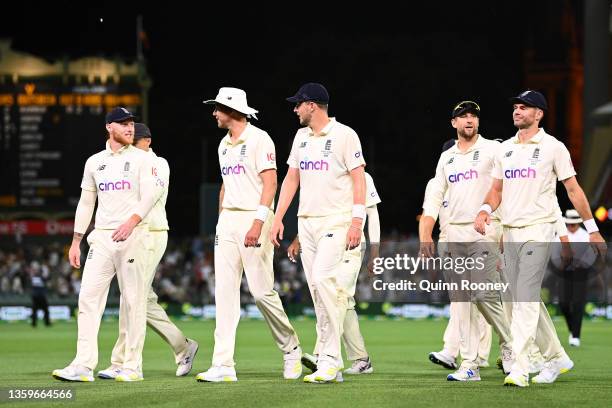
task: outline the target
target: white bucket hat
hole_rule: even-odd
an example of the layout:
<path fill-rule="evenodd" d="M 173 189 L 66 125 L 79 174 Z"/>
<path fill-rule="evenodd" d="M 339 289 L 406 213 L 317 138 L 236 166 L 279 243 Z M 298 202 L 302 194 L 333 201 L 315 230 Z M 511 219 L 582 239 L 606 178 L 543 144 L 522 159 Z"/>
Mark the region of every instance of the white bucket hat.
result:
<path fill-rule="evenodd" d="M 255 119 L 257 119 L 256 114 L 258 111 L 248 106 L 246 96 L 246 92 L 238 88 L 226 87 L 222 87 L 214 100 L 205 100 L 204 104 L 221 104 L 237 111 Z"/>
<path fill-rule="evenodd" d="M 574 209 L 569 209 L 565 211 L 565 216 L 563 219 L 566 224 L 579 224 L 583 222 L 583 221 L 580 217 L 579 213 Z"/>

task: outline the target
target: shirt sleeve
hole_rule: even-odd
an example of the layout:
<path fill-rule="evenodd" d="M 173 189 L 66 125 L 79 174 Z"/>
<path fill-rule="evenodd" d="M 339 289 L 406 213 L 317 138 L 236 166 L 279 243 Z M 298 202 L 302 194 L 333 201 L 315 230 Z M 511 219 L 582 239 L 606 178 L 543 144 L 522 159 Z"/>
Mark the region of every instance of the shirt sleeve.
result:
<path fill-rule="evenodd" d="M 150 212 L 154 205 L 161 196 L 164 190 L 164 188 L 156 184 L 156 174 L 159 173 L 156 168 L 154 158 L 147 154 L 143 159 L 142 163 L 139 169 L 139 184 L 140 200 L 137 205 L 134 213 L 138 215 L 141 219 L 145 219 L 146 215 Z"/>
<path fill-rule="evenodd" d="M 436 174 L 427 184 L 423 206 L 423 215 L 432 217 L 434 220 L 438 217 L 440 209 L 443 204 L 444 198 L 447 188 L 446 178 L 444 175 L 444 169 L 445 155 L 442 155 L 439 160 L 436 169 Z"/>
<path fill-rule="evenodd" d="M 501 180 L 503 177 L 502 156 L 503 148 L 501 143 L 495 149 L 493 157 L 493 166 L 491 171 L 491 175 L 493 178 Z"/>
<path fill-rule="evenodd" d="M 255 162 L 257 173 L 260 173 L 265 170 L 277 168 L 276 163 L 275 146 L 271 138 L 266 134 L 259 142 L 257 145 Z"/>
<path fill-rule="evenodd" d="M 558 142 L 555 150 L 553 162 L 553 167 L 559 181 L 562 181 L 576 175 L 569 151 L 563 143 Z"/>
<path fill-rule="evenodd" d="M 94 173 L 91 168 L 93 165 L 93 161 L 90 157 L 86 162 L 84 168 L 83 176 L 82 178 L 81 189 L 93 192 L 98 192 L 95 184 Z"/>
<path fill-rule="evenodd" d="M 365 160 L 364 160 L 360 141 L 358 135 L 353 131 L 351 131 L 346 139 L 344 151 L 344 155 L 343 159 L 348 171 L 350 171 L 356 168 L 361 166 L 365 166 Z"/>
<path fill-rule="evenodd" d="M 372 177 L 367 173 L 365 173 L 366 185 L 366 200 L 365 207 L 371 207 L 381 202 L 381 200 L 378 194 Z"/>
<path fill-rule="evenodd" d="M 294 138 L 294 139 L 289 157 L 287 161 L 288 166 L 291 168 L 299 168 L 298 161 L 297 152 L 299 140 L 299 134 L 298 132 Z"/>
<path fill-rule="evenodd" d="M 157 173 L 155 177 L 156 181 L 156 186 L 161 188 L 165 190 L 169 188 L 170 173 L 170 169 L 167 160 L 161 157 L 157 157 L 156 163 L 156 167 Z"/>

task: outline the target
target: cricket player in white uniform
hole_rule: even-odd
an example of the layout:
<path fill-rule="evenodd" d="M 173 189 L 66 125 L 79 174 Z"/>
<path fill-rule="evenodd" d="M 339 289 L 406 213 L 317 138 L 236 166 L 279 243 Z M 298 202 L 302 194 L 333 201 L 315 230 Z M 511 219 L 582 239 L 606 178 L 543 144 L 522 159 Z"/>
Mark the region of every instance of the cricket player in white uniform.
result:
<path fill-rule="evenodd" d="M 196 379 L 201 382 L 237 381 L 233 358 L 236 332 L 240 317 L 240 288 L 243 269 L 246 275 L 250 292 L 267 323 L 279 348 L 284 354 L 284 370 L 283 375 L 285 379 L 298 379 L 302 374 L 301 360 L 302 353 L 297 336 L 287 317 L 278 294 L 274 289 L 273 257 L 274 245 L 267 239 L 273 216 L 272 208 L 277 184 L 275 150 L 274 143 L 267 133 L 248 122 L 249 117 L 255 117 L 256 110 L 248 106 L 245 92 L 239 89 L 223 87 L 215 98 L 204 103 L 216 105 L 213 114 L 219 127 L 229 131 L 219 144 L 218 153 L 223 183 L 220 194 L 220 211 L 215 240 L 215 293 L 216 315 L 215 344 L 211 367 L 208 371 L 198 374 Z"/>
<path fill-rule="evenodd" d="M 458 368 L 457 361 L 460 349 L 460 338 L 459 319 L 460 305 L 456 302 L 451 301 L 449 308 L 449 320 L 443 335 L 443 349 L 437 352 L 430 352 L 428 357 L 431 362 L 442 366 L 448 369 L 456 370 Z M 473 312 L 477 314 L 480 334 L 480 340 L 478 348 L 479 367 L 488 367 L 488 359 L 490 352 L 492 337 L 492 330 L 490 326 L 477 308 L 473 307 Z M 439 228 L 438 247 L 438 253 L 443 254 L 447 253 L 447 235 L 446 230 L 448 223 L 448 190 L 438 213 Z M 428 202 L 434 181 L 432 178 L 427 184 L 425 191 L 425 197 L 424 202 Z M 457 139 L 451 139 L 443 144 L 442 153 L 455 145 Z"/>
<path fill-rule="evenodd" d="M 362 243 L 360 248 L 346 251 L 342 266 L 342 272 L 340 281 L 349 296 L 348 307 L 344 321 L 342 339 L 348 360 L 353 362 L 352 366 L 343 372 L 350 375 L 369 374 L 374 371 L 363 337 L 360 331 L 358 317 L 356 312 L 354 295 L 359 273 L 361 268 L 365 253 L 365 240 L 362 236 Z M 373 260 L 379 256 L 380 236 L 380 220 L 377 206 L 381 201 L 373 180 L 370 174 L 366 172 L 366 221 L 368 228 L 368 236 L 370 243 L 370 251 L 368 267 L 370 270 L 373 265 Z M 313 355 L 304 353 L 301 362 L 313 372 L 317 371 L 317 360 L 320 343 L 318 336 Z M 299 235 L 294 240 L 288 249 L 288 257 L 292 262 L 296 262 L 296 258 L 300 250 Z M 321 330 L 317 325 L 317 335 Z M 312 297 L 313 291 L 309 285 Z"/>
<path fill-rule="evenodd" d="M 434 224 L 448 190 L 449 218 L 447 227 L 448 250 L 452 257 L 479 257 L 483 259 L 484 267 L 483 271 L 471 270 L 471 281 L 475 281 L 477 272 L 480 276 L 478 282 L 500 282 L 501 278 L 497 268 L 501 227 L 498 219 L 489 226 L 484 237 L 474 232 L 473 224 L 470 220 L 477 214 L 479 207 L 490 186 L 495 154 L 500 144 L 495 141 L 486 139 L 478 134 L 480 108 L 478 104 L 472 101 L 463 101 L 456 105 L 451 114 L 451 124 L 457 131 L 457 144 L 441 154 L 431 188 L 430 195 L 423 205 L 424 210 L 419 225 L 422 254 L 429 257 L 434 257 L 432 234 Z M 504 312 L 500 293 L 493 291 L 485 291 L 477 293 L 469 293 L 470 299 L 458 299 L 460 338 L 460 348 L 462 363 L 457 371 L 447 376 L 448 381 L 480 381 L 478 348 L 482 337 L 478 317 L 473 307 L 473 302 L 499 336 L 502 355 L 505 364 L 511 366 L 512 358 L 510 324 Z"/>
<path fill-rule="evenodd" d="M 492 185 L 475 220 L 474 228 L 483 235 L 490 226 L 491 213 L 501 205 L 501 216 L 503 224 L 504 253 L 506 274 L 514 283 L 514 299 L 512 323 L 513 348 L 517 356 L 510 373 L 504 380 L 505 385 L 524 387 L 529 386 L 529 345 L 534 340 L 545 360 L 545 366 L 539 374 L 531 379 L 533 383 L 553 383 L 563 370 L 573 365 L 561 347 L 553 324 L 543 302 L 538 301 L 542 281 L 550 254 L 550 243 L 553 239 L 557 217 L 556 180 L 564 184 L 570 200 L 582 218 L 591 241 L 600 255 L 605 256 L 607 248 L 593 218 L 587 198 L 577 181 L 569 152 L 564 144 L 545 132 L 539 125 L 547 108 L 546 98 L 537 91 L 527 90 L 511 100 L 513 107 L 513 121 L 518 130 L 515 136 L 503 142 L 495 160 Z"/>
<path fill-rule="evenodd" d="M 148 217 L 149 221 L 148 226 L 153 242 L 154 251 L 150 261 L 151 275 L 154 276 L 157 267 L 167 247 L 169 225 L 167 220 L 165 207 L 168 194 L 170 174 L 170 169 L 166 160 L 162 157 L 156 155 L 150 147 L 151 143 L 151 131 L 144 123 L 134 123 L 134 146 L 146 152 L 153 157 L 156 173 L 154 175 L 157 185 L 163 189 L 163 193 L 156 202 Z M 193 361 L 198 349 L 198 343 L 191 339 L 187 339 L 181 331 L 169 318 L 165 311 L 157 302 L 158 298 L 155 292 L 150 287 L 147 299 L 147 325 L 153 329 L 173 350 L 177 367 L 176 376 L 186 376 L 192 368 Z M 111 366 L 98 372 L 98 377 L 102 379 L 115 379 L 122 366 L 125 349 L 125 340 L 127 329 L 125 325 L 126 319 L 126 308 L 121 300 L 119 319 L 119 335 L 112 352 L 111 361 Z"/>
<path fill-rule="evenodd" d="M 341 338 L 349 297 L 339 281 L 342 273 L 342 261 L 346 250 L 357 248 L 361 242 L 363 224 L 365 217 L 365 190 L 364 161 L 359 138 L 353 130 L 328 116 L 329 95 L 322 84 L 309 83 L 302 86 L 295 95 L 286 100 L 296 104 L 294 110 L 304 128 L 297 131 L 288 161 L 289 168 L 281 189 L 278 206 L 270 236 L 275 245 L 279 246 L 278 238 L 282 239 L 283 227 L 282 220 L 299 186 L 298 233 L 302 250 L 302 261 L 308 284 L 312 289 L 317 323 L 320 329 L 320 342 L 317 371 L 304 377 L 304 382 L 317 383 L 335 382 L 342 365 L 341 352 Z"/>
<path fill-rule="evenodd" d="M 149 231 L 147 216 L 163 191 L 154 178 L 155 166 L 152 156 L 132 146 L 134 131 L 134 116 L 124 108 L 115 108 L 106 115 L 106 127 L 109 137 L 104 150 L 90 157 L 86 162 L 81 186 L 82 190 L 75 217 L 74 237 L 69 252 L 70 263 L 75 269 L 80 267 L 80 242 L 90 223 L 97 197 L 98 203 L 94 229 L 88 236 L 89 250 L 82 278 L 78 307 L 78 336 L 76 357 L 67 368 L 52 371 L 56 379 L 71 381 L 94 381 L 93 372 L 98 362 L 98 351 L 97 336 L 111 281 L 116 273 L 121 291 L 125 313 L 125 344 L 121 370 L 116 376 L 117 381 L 142 381 L 142 353 L 146 332 L 146 303 L 152 279 L 150 261 L 153 254 L 153 243 Z"/>

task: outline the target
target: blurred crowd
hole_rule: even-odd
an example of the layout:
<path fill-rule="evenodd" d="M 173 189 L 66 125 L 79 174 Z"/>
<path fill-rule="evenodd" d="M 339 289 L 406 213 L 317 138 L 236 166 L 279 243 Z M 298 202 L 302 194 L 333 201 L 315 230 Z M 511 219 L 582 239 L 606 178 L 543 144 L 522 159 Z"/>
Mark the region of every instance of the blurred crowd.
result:
<path fill-rule="evenodd" d="M 80 287 L 82 270 L 73 269 L 68 262 L 69 240 L 56 241 L 24 242 L 12 245 L 0 242 L 0 304 L 8 299 L 17 299 L 21 296 L 29 296 L 32 279 L 37 276 L 44 280 L 50 302 L 76 301 Z M 215 274 L 214 269 L 214 237 L 169 238 L 167 249 L 156 271 L 153 286 L 161 302 L 200 305 L 214 303 Z M 287 258 L 286 244 L 276 250 L 274 258 L 275 288 L 285 304 L 312 303 L 300 261 L 293 263 Z M 405 291 L 374 291 L 372 281 L 380 276 L 369 277 L 365 260 L 359 277 L 355 295 L 356 301 L 382 302 L 445 303 L 449 301 L 445 292 Z M 383 238 L 380 248 L 380 257 L 393 257 L 397 254 L 418 254 L 419 244 L 417 237 L 391 234 Z M 411 274 L 403 270 L 385 269 L 384 281 L 410 280 L 415 282 L 425 278 L 431 281 L 445 280 L 441 271 L 430 271 Z M 612 293 L 609 282 L 592 281 L 598 286 L 599 299 L 611 299 Z M 552 265 L 544 283 L 544 290 L 554 293 L 557 280 Z M 240 293 L 242 303 L 253 303 L 244 274 Z M 118 302 L 119 290 L 115 279 L 109 293 L 110 303 Z M 86 261 L 87 248 L 85 242 L 82 247 L 82 266 Z M 548 301 L 556 301 L 553 295 Z"/>

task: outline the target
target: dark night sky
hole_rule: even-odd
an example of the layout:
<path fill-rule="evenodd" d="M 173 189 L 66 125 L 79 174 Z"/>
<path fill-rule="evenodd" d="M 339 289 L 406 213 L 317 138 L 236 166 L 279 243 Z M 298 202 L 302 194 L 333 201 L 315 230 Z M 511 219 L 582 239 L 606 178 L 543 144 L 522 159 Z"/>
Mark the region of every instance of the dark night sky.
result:
<path fill-rule="evenodd" d="M 285 161 L 298 124 L 291 105 L 283 99 L 293 94 L 302 83 L 312 81 L 323 82 L 331 94 L 330 113 L 359 132 L 368 166 L 382 196 L 381 219 L 384 231 L 416 232 L 415 216 L 420 212 L 425 183 L 433 174 L 442 142 L 455 136 L 449 118 L 451 108 L 460 100 L 475 99 L 482 105 L 481 132 L 486 138 L 509 138 L 514 132 L 508 98 L 523 90 L 523 57 L 530 38 L 560 24 L 553 1 L 529 3 L 473 1 L 456 3 L 434 2 L 388 6 L 376 1 L 359 8 L 350 3 L 330 9 L 319 3 L 296 2 L 280 8 L 260 2 L 241 7 L 236 3 L 203 3 L 201 12 L 173 1 L 156 10 L 149 7 L 119 6 L 120 1 L 85 9 L 70 2 L 1 13 L 0 37 L 12 37 L 14 48 L 53 59 L 65 54 L 74 57 L 89 55 L 135 57 L 135 16 L 142 13 L 151 48 L 146 51 L 148 70 L 154 82 L 150 95 L 150 126 L 154 134 L 154 149 L 169 160 L 173 175 L 168 207 L 170 221 L 178 233 L 195 233 L 198 229 L 198 190 L 201 182 L 220 182 L 215 148 L 223 134 L 212 119 L 210 108 L 202 104 L 202 99 L 213 98 L 221 85 L 246 89 L 250 105 L 261 111 L 256 125 L 268 131 L 276 143 L 280 182 L 286 170 Z M 202 158 L 202 142 L 207 142 L 208 154 Z"/>

